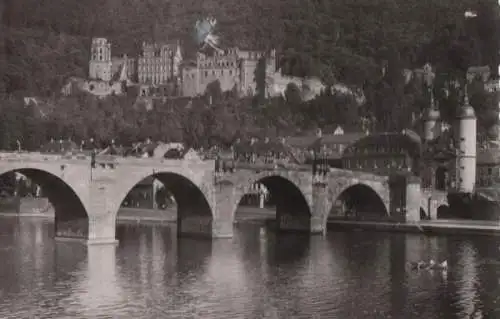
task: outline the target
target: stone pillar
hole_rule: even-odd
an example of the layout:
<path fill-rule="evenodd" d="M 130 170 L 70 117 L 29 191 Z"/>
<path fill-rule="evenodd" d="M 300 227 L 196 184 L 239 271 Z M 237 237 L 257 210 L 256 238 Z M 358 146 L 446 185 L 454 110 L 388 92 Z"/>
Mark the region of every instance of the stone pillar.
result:
<path fill-rule="evenodd" d="M 427 209 L 428 211 L 428 215 L 431 220 L 436 220 L 437 218 L 437 211 L 438 205 L 437 200 L 432 198 L 432 196 L 431 196 L 428 201 L 428 205 Z"/>
<path fill-rule="evenodd" d="M 329 199 L 329 195 L 328 186 L 324 184 L 319 184 L 317 185 L 313 185 L 313 204 L 311 222 L 311 232 L 314 233 L 326 234 L 327 230 L 327 224 L 330 211 L 332 205 Z"/>
<path fill-rule="evenodd" d="M 390 195 L 391 199 L 390 206 L 392 220 L 397 222 L 420 221 L 420 205 L 422 193 L 421 190 L 420 179 L 416 177 L 407 175 L 394 175 L 390 177 L 389 185 L 390 183 Z"/>
<path fill-rule="evenodd" d="M 215 207 L 213 213 L 212 238 L 229 238 L 233 237 L 233 225 L 238 202 L 240 199 L 237 195 L 235 186 L 232 184 L 215 185 Z"/>
<path fill-rule="evenodd" d="M 407 183 L 406 188 L 406 222 L 415 222 L 420 221 L 420 209 L 422 193 L 420 179 L 412 176 L 410 176 Z"/>
<path fill-rule="evenodd" d="M 87 243 L 88 245 L 101 244 L 117 244 L 119 240 L 116 240 L 116 215 L 109 212 L 105 213 L 93 213 L 89 214 L 89 221 L 88 238 Z"/>
<path fill-rule="evenodd" d="M 90 187 L 90 210 L 88 213 L 88 238 L 87 243 L 88 245 L 97 244 L 117 244 L 116 235 L 116 219 L 117 211 L 112 211 L 114 206 L 112 201 L 117 199 L 113 197 L 113 193 L 110 189 L 115 185 L 107 185 L 97 181 L 93 181 Z"/>

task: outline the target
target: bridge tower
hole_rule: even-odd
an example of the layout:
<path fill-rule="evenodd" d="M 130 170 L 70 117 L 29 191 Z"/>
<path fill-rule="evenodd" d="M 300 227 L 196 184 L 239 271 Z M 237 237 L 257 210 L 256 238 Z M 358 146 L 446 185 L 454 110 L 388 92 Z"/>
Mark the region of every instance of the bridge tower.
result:
<path fill-rule="evenodd" d="M 477 119 L 473 107 L 470 105 L 466 86 L 465 86 L 463 103 L 456 115 L 456 119 L 458 126 L 456 130 L 456 148 L 458 148 L 456 174 L 456 191 L 459 193 L 472 193 L 475 187 L 476 173 L 476 165 Z"/>

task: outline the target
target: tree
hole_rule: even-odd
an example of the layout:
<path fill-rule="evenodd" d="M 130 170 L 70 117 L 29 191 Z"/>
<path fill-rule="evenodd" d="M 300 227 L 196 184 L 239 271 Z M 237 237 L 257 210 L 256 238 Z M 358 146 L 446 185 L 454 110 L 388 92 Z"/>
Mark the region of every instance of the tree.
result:
<path fill-rule="evenodd" d="M 302 101 L 301 92 L 299 88 L 296 84 L 292 83 L 288 83 L 285 92 L 285 98 L 287 102 L 288 103 L 293 106 L 295 106 L 300 105 Z"/>
<path fill-rule="evenodd" d="M 215 80 L 215 81 L 209 83 L 206 88 L 205 93 L 205 97 L 206 95 L 207 99 L 211 99 L 212 103 L 216 103 L 220 101 L 222 98 L 223 93 L 222 90 L 221 85 L 219 80 Z"/>

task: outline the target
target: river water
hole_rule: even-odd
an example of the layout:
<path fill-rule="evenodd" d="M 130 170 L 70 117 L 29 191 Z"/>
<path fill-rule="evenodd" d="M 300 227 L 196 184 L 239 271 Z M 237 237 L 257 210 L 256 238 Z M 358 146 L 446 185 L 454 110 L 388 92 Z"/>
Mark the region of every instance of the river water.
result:
<path fill-rule="evenodd" d="M 87 247 L 79 243 L 57 242 L 52 239 L 53 226 L 50 222 L 33 219 L 0 219 L 0 318 L 202 318 L 206 319 L 267 318 L 440 318 L 500 318 L 500 311 L 496 310 L 500 297 L 498 280 L 500 263 L 495 260 L 499 254 L 499 240 L 491 237 L 466 238 L 360 232 L 330 233 L 326 236 L 277 235 L 269 231 L 262 231 L 259 224 L 239 224 L 233 239 L 211 241 L 196 239 L 176 239 L 174 226 L 119 226 L 117 233 L 120 241 L 118 247 L 102 246 Z M 405 262 L 431 258 L 441 261 L 447 259 L 450 265 L 448 272 L 412 271 Z"/>

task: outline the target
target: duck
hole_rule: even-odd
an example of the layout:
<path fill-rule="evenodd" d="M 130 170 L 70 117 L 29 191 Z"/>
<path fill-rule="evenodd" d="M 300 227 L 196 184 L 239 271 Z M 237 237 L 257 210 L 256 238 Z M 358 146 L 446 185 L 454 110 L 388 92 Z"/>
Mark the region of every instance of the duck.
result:
<path fill-rule="evenodd" d="M 428 269 L 433 270 L 446 270 L 448 269 L 448 265 L 447 260 L 444 261 L 440 263 L 437 263 L 432 260 L 431 260 L 428 266 Z"/>
<path fill-rule="evenodd" d="M 420 270 L 424 269 L 429 270 L 447 270 L 448 268 L 448 264 L 446 260 L 440 263 L 436 263 L 435 261 L 431 259 L 428 264 L 426 261 L 411 262 L 410 265 L 413 270 Z"/>
<path fill-rule="evenodd" d="M 427 268 L 427 263 L 426 263 L 423 261 L 420 261 L 416 262 L 410 262 L 410 265 L 412 269 L 417 270 L 423 269 Z"/>

